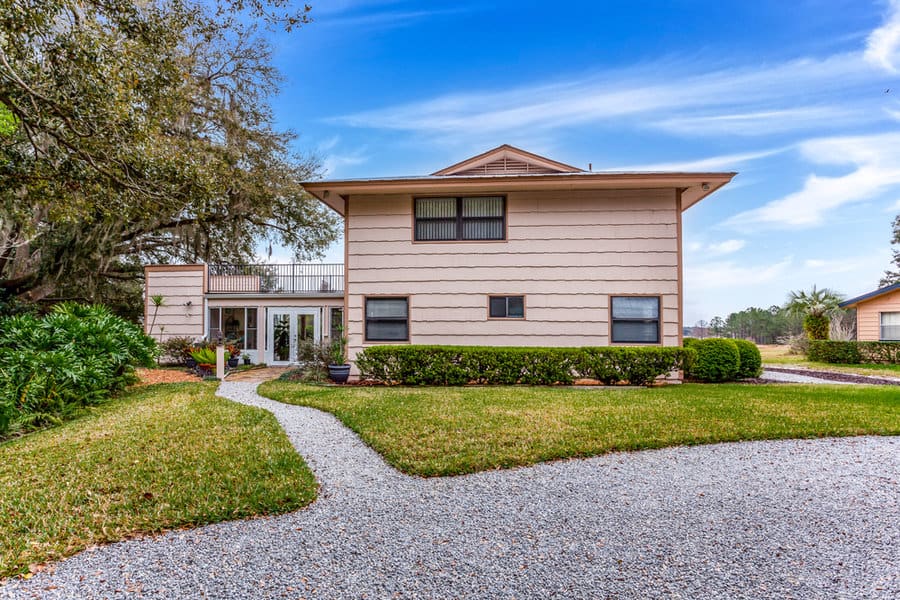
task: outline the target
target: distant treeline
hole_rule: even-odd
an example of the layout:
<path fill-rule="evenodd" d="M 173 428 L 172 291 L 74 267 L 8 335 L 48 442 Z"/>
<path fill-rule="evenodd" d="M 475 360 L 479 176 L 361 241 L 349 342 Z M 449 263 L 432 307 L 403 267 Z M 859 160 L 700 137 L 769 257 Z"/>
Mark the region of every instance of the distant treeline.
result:
<path fill-rule="evenodd" d="M 701 338 L 710 337 L 725 337 L 751 340 L 758 344 L 773 344 L 778 342 L 779 338 L 785 338 L 803 333 L 802 316 L 790 313 L 785 307 L 773 306 L 767 309 L 752 307 L 738 312 L 732 313 L 725 318 L 717 316 L 708 321 L 699 321 L 692 327 L 685 328 L 685 335 Z"/>

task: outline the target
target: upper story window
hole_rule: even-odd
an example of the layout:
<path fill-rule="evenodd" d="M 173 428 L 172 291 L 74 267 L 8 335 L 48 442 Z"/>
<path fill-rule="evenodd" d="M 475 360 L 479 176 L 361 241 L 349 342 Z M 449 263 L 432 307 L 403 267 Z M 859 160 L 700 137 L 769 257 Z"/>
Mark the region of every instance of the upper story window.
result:
<path fill-rule="evenodd" d="M 652 344 L 660 342 L 660 300 L 658 296 L 643 297 L 619 296 L 611 298 L 611 339 L 613 343 L 648 343 Z"/>
<path fill-rule="evenodd" d="M 497 240 L 505 240 L 505 198 L 503 196 L 415 198 L 415 226 L 414 237 L 415 241 Z"/>

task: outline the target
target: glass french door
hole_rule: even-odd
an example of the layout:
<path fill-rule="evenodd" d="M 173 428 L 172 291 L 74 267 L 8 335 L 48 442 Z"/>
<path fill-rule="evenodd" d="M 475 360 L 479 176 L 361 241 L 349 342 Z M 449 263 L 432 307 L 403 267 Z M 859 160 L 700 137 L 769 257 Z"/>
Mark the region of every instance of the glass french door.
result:
<path fill-rule="evenodd" d="M 266 361 L 268 365 L 281 366 L 297 363 L 297 351 L 299 343 L 306 340 L 320 341 L 321 337 L 319 313 L 319 308 L 269 308 L 268 313 L 268 330 L 266 354 Z"/>

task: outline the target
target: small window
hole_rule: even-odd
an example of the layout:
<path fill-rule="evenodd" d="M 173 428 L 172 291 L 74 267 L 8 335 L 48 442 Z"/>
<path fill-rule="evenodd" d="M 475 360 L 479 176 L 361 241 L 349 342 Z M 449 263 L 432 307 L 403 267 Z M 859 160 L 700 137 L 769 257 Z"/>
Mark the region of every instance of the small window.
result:
<path fill-rule="evenodd" d="M 489 318 L 499 318 L 524 319 L 524 296 L 489 296 Z"/>
<path fill-rule="evenodd" d="M 221 309 L 217 308 L 209 308 L 208 315 L 209 317 L 208 336 L 210 340 L 217 340 L 223 336 L 222 332 L 221 315 Z"/>
<path fill-rule="evenodd" d="M 414 237 L 415 241 L 496 240 L 505 240 L 505 198 L 501 196 L 477 197 L 416 198 L 415 203 L 415 226 Z"/>
<path fill-rule="evenodd" d="M 611 314 L 612 318 L 611 327 L 612 332 L 611 339 L 613 343 L 655 344 L 660 342 L 660 302 L 659 297 L 623 297 L 611 297 Z"/>
<path fill-rule="evenodd" d="M 365 332 L 367 341 L 407 341 L 409 337 L 408 308 L 408 297 L 396 297 L 394 298 L 367 298 L 365 302 Z"/>
<path fill-rule="evenodd" d="M 900 341 L 900 312 L 884 312 L 880 314 L 880 341 Z"/>

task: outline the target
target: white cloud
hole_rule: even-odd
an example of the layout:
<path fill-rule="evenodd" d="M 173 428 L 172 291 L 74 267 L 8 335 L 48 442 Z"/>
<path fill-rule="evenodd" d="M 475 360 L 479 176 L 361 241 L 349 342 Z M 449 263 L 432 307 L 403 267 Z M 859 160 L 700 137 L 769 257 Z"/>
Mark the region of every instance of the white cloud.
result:
<path fill-rule="evenodd" d="M 735 239 L 730 239 L 717 243 L 713 243 L 708 246 L 708 251 L 713 254 L 720 255 L 730 254 L 738 251 L 745 247 L 746 243 L 745 240 Z"/>
<path fill-rule="evenodd" d="M 812 163 L 825 166 L 840 166 L 849 165 L 855 168 L 848 173 L 834 176 L 808 175 L 801 189 L 755 209 L 741 213 L 729 219 L 726 223 L 739 228 L 759 224 L 791 228 L 811 227 L 823 223 L 827 214 L 838 207 L 871 199 L 884 192 L 900 185 L 900 132 L 865 136 L 848 136 L 814 139 L 798 145 L 802 155 Z"/>
<path fill-rule="evenodd" d="M 733 261 L 717 261 L 685 266 L 685 288 L 695 293 L 699 290 L 751 288 L 775 281 L 787 273 L 793 263 L 793 257 L 788 256 L 776 263 L 750 266 L 738 264 Z"/>
<path fill-rule="evenodd" d="M 658 121 L 653 124 L 662 129 L 675 133 L 691 135 L 729 135 L 762 136 L 776 133 L 821 127 L 822 123 L 849 125 L 869 120 L 870 116 L 863 112 L 845 107 L 831 106 L 805 106 L 801 107 L 773 110 L 764 110 L 732 114 L 715 114 L 698 116 L 676 117 Z"/>
<path fill-rule="evenodd" d="M 767 157 L 786 151 L 789 147 L 750 152 L 728 154 L 687 161 L 675 162 L 655 163 L 631 165 L 609 169 L 615 171 L 648 171 L 652 172 L 677 171 L 689 172 L 694 171 L 716 171 L 736 168 L 741 164 Z"/>
<path fill-rule="evenodd" d="M 871 122 L 886 118 L 883 112 L 871 109 L 874 103 L 866 85 L 885 76 L 862 59 L 861 53 L 844 53 L 821 59 L 803 59 L 751 67 L 710 70 L 708 65 L 658 63 L 598 74 L 592 77 L 549 82 L 500 91 L 480 91 L 450 95 L 337 117 L 332 120 L 345 125 L 422 133 L 497 135 L 526 130 L 539 131 L 590 123 L 606 122 L 618 125 L 629 118 L 632 125 L 677 129 L 684 134 L 725 129 L 737 134 L 758 133 L 760 127 L 774 132 L 808 128 L 814 120 L 835 119 Z M 809 106 L 810 98 L 815 98 L 816 105 Z"/>
<path fill-rule="evenodd" d="M 876 29 L 868 36 L 864 57 L 872 64 L 890 73 L 898 73 L 898 63 L 900 63 L 900 0 L 890 0 L 884 22 L 880 27 Z"/>

